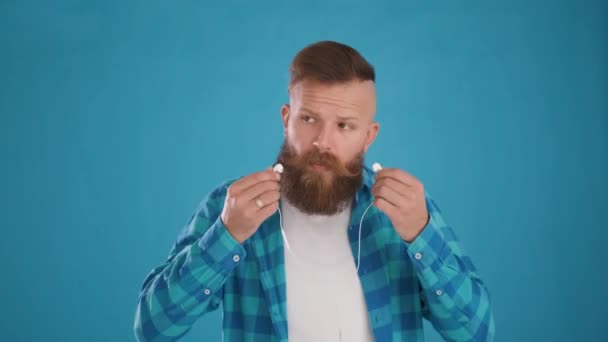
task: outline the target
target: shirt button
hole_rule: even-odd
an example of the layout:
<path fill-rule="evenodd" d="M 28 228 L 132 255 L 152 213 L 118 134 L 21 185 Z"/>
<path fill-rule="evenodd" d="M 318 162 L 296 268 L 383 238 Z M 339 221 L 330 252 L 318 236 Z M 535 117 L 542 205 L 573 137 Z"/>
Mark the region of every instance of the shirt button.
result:
<path fill-rule="evenodd" d="M 441 296 L 443 292 L 441 291 L 443 290 L 437 290 L 436 293 L 437 296 Z"/>
<path fill-rule="evenodd" d="M 209 294 L 210 296 L 211 291 L 209 289 L 205 289 L 204 292 L 204 294 L 208 296 Z"/>
<path fill-rule="evenodd" d="M 420 260 L 422 258 L 422 254 L 418 252 L 419 253 L 415 253 L 415 256 L 414 254 L 415 259 Z"/>
<path fill-rule="evenodd" d="M 234 255 L 233 257 L 233 261 L 235 262 L 239 262 L 240 260 L 240 256 L 238 255 Z"/>

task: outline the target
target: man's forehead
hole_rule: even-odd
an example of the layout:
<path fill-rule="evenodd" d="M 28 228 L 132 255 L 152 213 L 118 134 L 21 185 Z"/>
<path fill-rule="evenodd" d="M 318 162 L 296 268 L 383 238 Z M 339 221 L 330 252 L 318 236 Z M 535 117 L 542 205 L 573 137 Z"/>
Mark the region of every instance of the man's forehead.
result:
<path fill-rule="evenodd" d="M 344 83 L 329 84 L 309 81 L 302 81 L 292 87 L 290 94 L 290 101 L 295 110 L 299 112 L 306 112 L 317 115 L 330 115 L 335 116 L 341 119 L 354 119 L 372 116 L 375 114 L 376 107 L 375 88 L 374 82 L 370 81 L 352 81 Z"/>

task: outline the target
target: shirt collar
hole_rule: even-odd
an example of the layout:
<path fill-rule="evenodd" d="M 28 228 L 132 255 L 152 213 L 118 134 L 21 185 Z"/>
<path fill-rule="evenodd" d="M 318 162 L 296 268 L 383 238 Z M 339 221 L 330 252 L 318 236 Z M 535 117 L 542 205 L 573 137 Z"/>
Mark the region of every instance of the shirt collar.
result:
<path fill-rule="evenodd" d="M 355 208 L 359 206 L 362 202 L 365 203 L 369 201 L 371 197 L 371 189 L 374 183 L 374 172 L 367 165 L 363 165 L 362 172 L 362 181 L 355 195 L 353 206 Z"/>
<path fill-rule="evenodd" d="M 365 189 L 370 190 L 373 185 L 374 181 L 374 177 L 375 175 L 373 171 L 367 165 L 363 165 L 362 171 L 363 175 L 362 183 L 360 188 L 359 189 L 360 191 Z"/>

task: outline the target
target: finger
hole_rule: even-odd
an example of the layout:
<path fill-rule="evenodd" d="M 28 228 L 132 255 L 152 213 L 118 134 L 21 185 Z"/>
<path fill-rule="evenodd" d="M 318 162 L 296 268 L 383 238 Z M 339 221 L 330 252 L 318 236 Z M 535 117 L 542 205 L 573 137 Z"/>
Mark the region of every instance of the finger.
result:
<path fill-rule="evenodd" d="M 415 187 L 420 183 L 415 177 L 404 171 L 397 168 L 386 168 L 388 169 L 383 169 L 378 172 L 375 177 L 377 181 L 383 178 L 388 177 L 396 180 L 402 183 L 407 186 Z"/>
<path fill-rule="evenodd" d="M 259 210 L 257 214 L 258 216 L 256 217 L 260 218 L 260 221 L 263 221 L 276 212 L 279 206 L 279 205 L 278 201 L 270 204 L 264 207 L 260 210 Z"/>
<path fill-rule="evenodd" d="M 269 171 L 270 171 L 270 167 L 266 169 L 240 178 L 233 183 L 230 188 L 233 194 L 236 194 L 244 190 L 254 184 L 258 182 L 259 179 L 265 177 L 264 175 Z"/>
<path fill-rule="evenodd" d="M 260 182 L 274 180 L 280 180 L 280 175 L 276 173 L 270 167 L 266 169 L 266 170 L 254 173 L 250 175 L 240 179 L 236 181 L 232 184 L 232 193 L 237 194 Z"/>
<path fill-rule="evenodd" d="M 372 188 L 372 194 L 374 191 L 374 189 L 379 188 L 385 186 L 392 189 L 396 192 L 403 196 L 407 197 L 407 194 L 411 188 L 406 185 L 390 177 L 384 177 L 379 180 L 375 182 Z"/>
<path fill-rule="evenodd" d="M 265 192 L 270 191 L 278 191 L 280 187 L 279 183 L 276 179 L 274 180 L 268 180 L 255 184 L 243 191 L 239 194 L 239 198 L 242 198 L 243 201 L 253 200 L 258 197 Z"/>
<path fill-rule="evenodd" d="M 379 186 L 373 188 L 372 192 L 375 198 L 381 198 L 387 201 L 397 208 L 402 207 L 404 202 L 408 201 L 408 198 L 398 193 L 390 187 L 384 186 Z"/>
<path fill-rule="evenodd" d="M 269 205 L 273 204 L 279 200 L 280 198 L 280 192 L 277 190 L 271 190 L 263 193 L 257 197 L 256 198 L 259 198 L 262 203 L 262 209 Z M 255 201 L 255 197 L 254 200 Z"/>
<path fill-rule="evenodd" d="M 380 210 L 382 211 L 391 218 L 393 217 L 397 217 L 398 209 L 393 205 L 389 202 L 382 198 L 375 198 L 373 202 L 376 207 Z"/>

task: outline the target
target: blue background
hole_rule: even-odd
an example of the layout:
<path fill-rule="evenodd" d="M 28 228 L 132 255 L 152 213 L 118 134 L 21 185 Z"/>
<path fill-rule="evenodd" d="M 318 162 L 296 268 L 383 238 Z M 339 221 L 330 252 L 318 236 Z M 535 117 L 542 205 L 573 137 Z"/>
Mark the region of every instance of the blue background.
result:
<path fill-rule="evenodd" d="M 265 168 L 273 161 L 282 140 L 279 106 L 286 101 L 287 66 L 295 53 L 305 45 L 326 38 L 354 45 L 377 69 L 379 135 L 366 160 L 405 169 L 421 180 L 443 210 L 446 220 L 456 230 L 492 293 L 498 341 L 605 341 L 607 309 L 606 224 L 608 181 L 608 4 L 604 1 L 509 1 L 490 3 L 479 1 L 397 1 L 363 5 L 355 2 L 326 3 L 159 1 L 0 1 L 0 80 L 1 226 L 0 339 L 7 341 L 132 341 L 133 316 L 139 289 L 147 272 L 165 259 L 174 240 L 205 194 L 220 182 Z M 184 341 L 220 340 L 221 314 L 216 312 L 199 320 Z M 440 341 L 438 335 L 427 328 L 428 341 Z"/>

